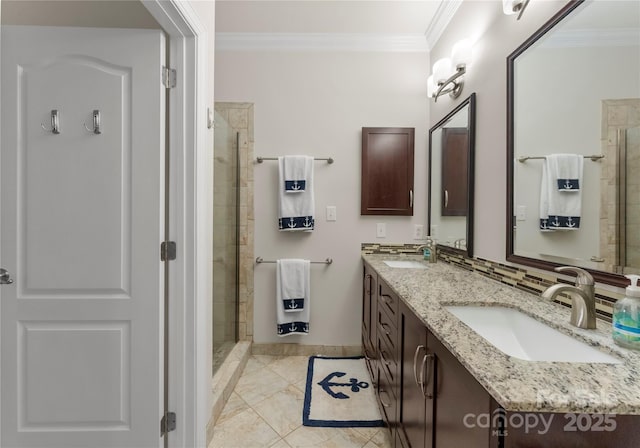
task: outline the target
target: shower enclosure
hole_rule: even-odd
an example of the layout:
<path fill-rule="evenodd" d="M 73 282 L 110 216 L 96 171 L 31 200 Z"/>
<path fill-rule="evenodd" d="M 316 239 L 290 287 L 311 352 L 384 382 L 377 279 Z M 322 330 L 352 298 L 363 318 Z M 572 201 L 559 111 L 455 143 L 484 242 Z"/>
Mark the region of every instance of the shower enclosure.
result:
<path fill-rule="evenodd" d="M 252 103 L 230 102 L 215 102 L 214 154 L 214 216 L 213 233 L 214 249 L 213 272 L 213 376 L 217 371 L 224 372 L 227 366 L 232 368 L 233 362 L 226 363 L 225 359 L 232 361 L 238 351 L 230 358 L 226 357 L 233 348 L 246 346 L 236 342 L 251 343 L 253 336 L 253 274 L 254 258 L 253 165 L 254 133 L 253 120 L 254 112 Z"/>
<path fill-rule="evenodd" d="M 215 116 L 214 149 L 214 214 L 213 235 L 214 249 L 213 272 L 213 373 L 214 375 L 238 340 L 239 272 L 239 205 L 240 201 L 239 174 L 239 133 L 233 129 L 223 115 L 216 111 Z"/>
<path fill-rule="evenodd" d="M 618 130 L 618 137 L 618 178 L 619 182 L 618 189 L 618 239 L 619 243 L 618 252 L 619 273 L 638 273 L 640 269 L 640 212 L 640 178 L 638 174 L 640 167 L 640 126 Z"/>

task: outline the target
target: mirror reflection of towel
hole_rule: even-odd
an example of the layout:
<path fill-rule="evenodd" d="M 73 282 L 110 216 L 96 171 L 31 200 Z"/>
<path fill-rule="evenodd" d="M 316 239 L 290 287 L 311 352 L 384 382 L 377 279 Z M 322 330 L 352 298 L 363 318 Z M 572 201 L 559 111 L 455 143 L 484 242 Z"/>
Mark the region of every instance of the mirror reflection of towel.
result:
<path fill-rule="evenodd" d="M 553 154 L 546 157 L 550 176 L 555 179 L 556 187 L 559 191 L 573 192 L 581 189 L 583 170 L 584 156 L 575 154 Z"/>
<path fill-rule="evenodd" d="M 550 232 L 558 230 L 578 230 L 581 224 L 582 176 L 584 157 L 580 155 L 566 154 L 557 154 L 544 157 L 540 193 L 540 219 L 539 228 L 541 232 Z M 570 184 L 564 183 L 565 188 L 559 189 L 559 174 L 575 176 L 575 183 Z M 565 177 L 564 180 L 571 179 Z"/>

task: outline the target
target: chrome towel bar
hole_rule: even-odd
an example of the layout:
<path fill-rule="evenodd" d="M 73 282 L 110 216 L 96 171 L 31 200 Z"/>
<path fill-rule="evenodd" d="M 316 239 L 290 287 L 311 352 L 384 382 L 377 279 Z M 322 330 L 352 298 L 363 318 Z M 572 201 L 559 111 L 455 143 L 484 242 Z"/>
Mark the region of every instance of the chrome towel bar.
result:
<path fill-rule="evenodd" d="M 528 160 L 535 159 L 545 159 L 545 157 L 543 156 L 522 156 L 518 158 L 518 162 L 522 163 Z M 602 155 L 585 155 L 584 158 L 588 158 L 595 162 L 596 161 L 604 158 L 606 156 Z"/>
<path fill-rule="evenodd" d="M 278 261 L 274 260 L 265 260 L 261 257 L 257 257 L 255 260 L 256 264 L 265 263 L 275 263 Z M 333 263 L 333 260 L 330 258 L 328 258 L 323 261 L 312 261 L 309 263 L 316 264 L 325 264 L 329 265 Z"/>
<path fill-rule="evenodd" d="M 276 157 L 257 157 L 256 159 L 257 163 L 263 163 L 263 161 L 268 160 L 278 160 L 278 158 Z M 328 158 L 314 158 L 315 161 L 327 161 L 328 164 L 332 164 L 334 163 L 334 159 L 330 157 Z"/>

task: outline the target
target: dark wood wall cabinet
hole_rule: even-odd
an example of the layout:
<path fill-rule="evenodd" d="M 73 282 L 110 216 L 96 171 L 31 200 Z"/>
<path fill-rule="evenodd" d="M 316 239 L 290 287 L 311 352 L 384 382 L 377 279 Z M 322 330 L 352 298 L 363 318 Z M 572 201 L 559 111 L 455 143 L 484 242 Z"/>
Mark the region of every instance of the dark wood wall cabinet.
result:
<path fill-rule="evenodd" d="M 627 415 L 607 416 L 602 415 L 531 413 L 505 411 L 459 361 L 426 326 L 423 322 L 373 269 L 365 261 L 364 271 L 362 339 L 367 363 L 376 392 L 381 413 L 389 429 L 393 448 L 541 448 L 557 447 L 604 448 L 638 448 L 637 431 L 640 417 Z M 552 422 L 547 431 L 529 430 L 518 423 L 536 419 Z M 586 422 L 601 424 L 603 431 L 580 431 L 578 427 Z M 572 417 L 575 430 L 571 430 Z M 617 425 L 611 432 L 611 424 Z"/>
<path fill-rule="evenodd" d="M 361 191 L 361 215 L 398 215 L 413 216 L 414 149 L 415 128 L 362 127 L 362 168 Z"/>

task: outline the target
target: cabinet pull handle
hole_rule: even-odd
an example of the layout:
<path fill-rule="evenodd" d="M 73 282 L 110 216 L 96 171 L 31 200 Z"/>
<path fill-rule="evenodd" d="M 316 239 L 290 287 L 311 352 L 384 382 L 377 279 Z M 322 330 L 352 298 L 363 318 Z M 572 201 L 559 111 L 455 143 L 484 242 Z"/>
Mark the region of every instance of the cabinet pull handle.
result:
<path fill-rule="evenodd" d="M 381 323 L 381 326 L 384 331 L 384 333 L 388 336 L 390 336 L 391 333 L 390 332 L 387 328 L 389 328 L 389 326 L 385 323 Z"/>
<path fill-rule="evenodd" d="M 445 208 L 449 207 L 448 206 L 448 190 L 445 189 L 444 191 L 445 199 Z"/>
<path fill-rule="evenodd" d="M 388 366 L 390 363 L 385 359 L 388 357 L 385 351 L 383 350 L 380 351 L 381 358 L 383 363 Z"/>
<path fill-rule="evenodd" d="M 372 276 L 369 274 L 367 274 L 364 279 L 364 282 L 365 294 L 371 295 Z M 367 289 L 367 286 L 367 280 L 369 280 L 369 285 Z"/>
<path fill-rule="evenodd" d="M 418 355 L 421 349 L 426 347 L 422 345 L 418 345 L 416 348 L 414 355 L 413 362 L 413 368 L 414 378 L 416 385 L 420 387 L 423 391 L 421 382 L 418 380 L 417 365 L 417 361 Z"/>
<path fill-rule="evenodd" d="M 382 293 L 381 298 L 384 304 L 391 305 L 393 301 L 391 297 L 389 295 L 383 294 Z"/>
<path fill-rule="evenodd" d="M 424 396 L 427 398 L 433 398 L 432 394 L 427 392 L 427 388 L 430 381 L 431 367 L 432 362 L 431 362 L 434 358 L 434 354 L 426 354 L 423 359 L 422 363 L 420 376 L 423 379 L 421 388 Z M 425 370 L 427 375 L 425 376 Z"/>
<path fill-rule="evenodd" d="M 385 403 L 381 395 L 379 395 L 381 404 L 383 405 L 383 407 L 387 408 L 391 407 L 391 404 Z M 380 394 L 385 393 L 385 394 L 387 393 L 383 388 L 379 388 L 379 392 Z"/>
<path fill-rule="evenodd" d="M 410 206 L 412 209 L 413 205 L 413 191 L 411 190 L 409 190 L 410 202 Z"/>

